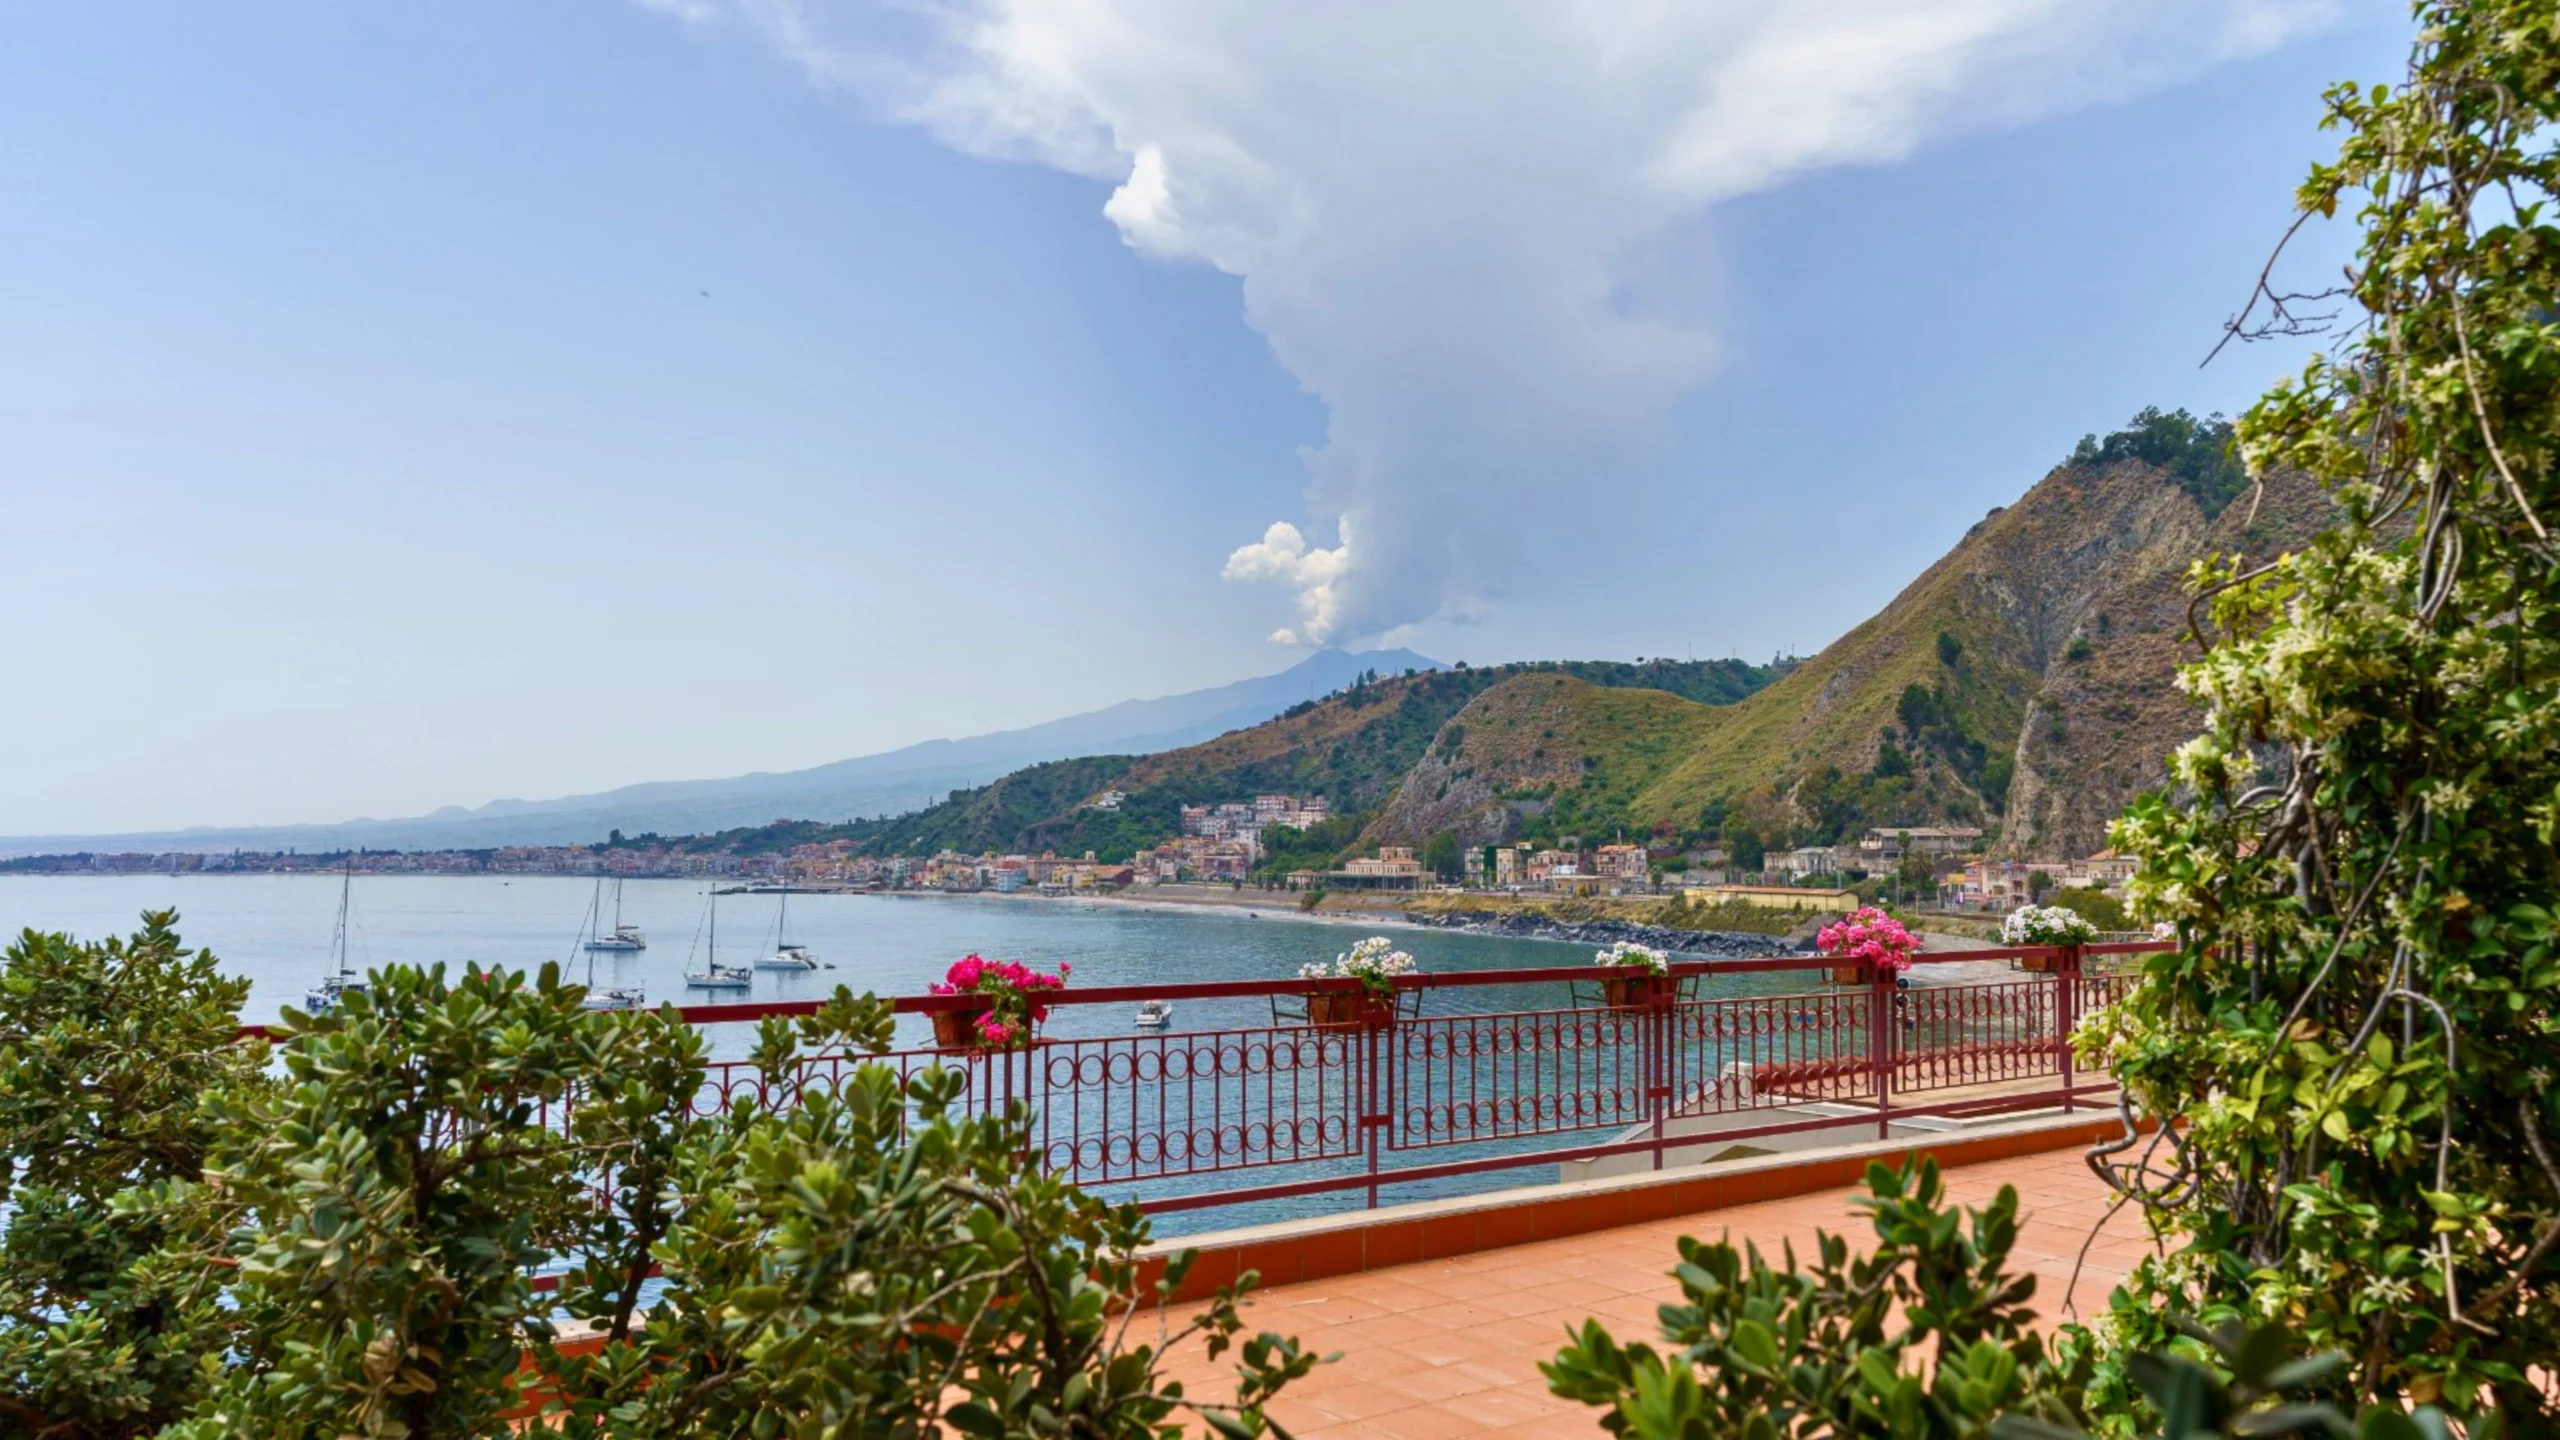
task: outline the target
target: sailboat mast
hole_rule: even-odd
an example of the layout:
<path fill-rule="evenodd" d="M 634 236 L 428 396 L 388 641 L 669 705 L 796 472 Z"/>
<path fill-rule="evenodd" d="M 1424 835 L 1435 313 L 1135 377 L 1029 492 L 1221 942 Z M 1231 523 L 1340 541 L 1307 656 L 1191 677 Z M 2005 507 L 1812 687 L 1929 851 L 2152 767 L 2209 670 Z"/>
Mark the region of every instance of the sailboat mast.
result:
<path fill-rule="evenodd" d="M 591 903 L 586 922 L 585 954 L 586 958 L 586 977 L 588 988 L 593 989 L 596 948 L 594 943 L 599 937 L 596 927 L 601 915 L 601 872 L 599 872 L 595 894 L 591 898 Z"/>
<path fill-rule="evenodd" d="M 338 974 L 343 977 L 351 974 L 348 962 L 348 926 L 354 856 L 352 849 L 347 855 L 343 869 L 341 902 L 336 920 L 334 942 Z"/>

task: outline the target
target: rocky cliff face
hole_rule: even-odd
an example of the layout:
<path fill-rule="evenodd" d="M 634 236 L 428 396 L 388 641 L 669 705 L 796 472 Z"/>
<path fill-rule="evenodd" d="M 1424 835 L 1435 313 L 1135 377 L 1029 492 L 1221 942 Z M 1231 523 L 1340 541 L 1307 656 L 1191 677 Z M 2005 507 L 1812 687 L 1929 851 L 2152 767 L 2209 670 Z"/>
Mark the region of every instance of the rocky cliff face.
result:
<path fill-rule="evenodd" d="M 2013 505 L 1994 511 L 1873 618 L 1766 689 L 1734 705 L 1707 707 L 1640 690 L 1600 690 L 1550 673 L 1515 676 L 1477 696 L 1443 729 L 1407 776 L 1366 838 L 1418 844 L 1443 831 L 1470 845 L 1515 838 L 1549 815 L 1566 832 L 1688 834 L 1737 814 L 1772 844 L 1824 842 L 1867 825 L 1973 823 L 1996 833 L 1998 853 L 2039 859 L 2085 854 L 2103 846 L 2107 824 L 2136 792 L 2162 784 L 2164 755 L 2194 732 L 2197 718 L 2171 681 L 2187 632 L 2185 571 L 2211 552 L 2262 553 L 2303 540 L 2328 519 L 2328 501 L 2308 483 L 2278 480 L 2211 517 L 2173 476 L 2137 459 L 2060 466 Z"/>
<path fill-rule="evenodd" d="M 2069 627 L 2020 721 L 2015 771 L 1998 840 L 1998 852 L 2028 859 L 2084 855 L 2104 847 L 2107 825 L 2136 795 L 2166 784 L 2165 756 L 2200 730 L 2200 715 L 2174 684 L 2174 669 L 2195 654 L 2189 635 L 2187 564 L 2200 555 L 2232 552 L 2263 559 L 2302 543 L 2331 521 L 2334 511 L 2323 491 L 2298 477 L 2279 476 L 2209 520 L 2190 503 L 2165 523 L 2160 546 L 2140 563 L 2115 567 L 2076 601 L 2064 618 Z"/>

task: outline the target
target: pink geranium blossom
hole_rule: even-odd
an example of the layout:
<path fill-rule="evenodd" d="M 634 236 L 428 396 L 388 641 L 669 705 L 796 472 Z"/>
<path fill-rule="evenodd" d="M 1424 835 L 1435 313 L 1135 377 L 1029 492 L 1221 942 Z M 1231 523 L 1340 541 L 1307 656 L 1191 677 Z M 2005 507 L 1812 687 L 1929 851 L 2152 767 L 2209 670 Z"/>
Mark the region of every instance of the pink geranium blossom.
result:
<path fill-rule="evenodd" d="M 1071 966 L 1061 962 L 1055 974 L 1036 971 L 1014 961 L 991 961 L 972 953 L 950 966 L 943 981 L 928 987 L 936 995 L 975 994 L 989 998 L 989 1008 L 978 1016 L 976 1027 L 982 1044 L 990 1048 L 1016 1048 L 1029 1044 L 1035 1024 L 1045 1018 L 1049 1007 L 1037 996 L 1064 988 Z"/>
<path fill-rule="evenodd" d="M 1842 920 L 1824 927 L 1817 935 L 1817 944 L 1822 953 L 1837 960 L 1865 962 L 1888 974 L 1898 974 L 1908 969 L 1921 944 L 1900 922 L 1876 907 L 1861 907 Z"/>

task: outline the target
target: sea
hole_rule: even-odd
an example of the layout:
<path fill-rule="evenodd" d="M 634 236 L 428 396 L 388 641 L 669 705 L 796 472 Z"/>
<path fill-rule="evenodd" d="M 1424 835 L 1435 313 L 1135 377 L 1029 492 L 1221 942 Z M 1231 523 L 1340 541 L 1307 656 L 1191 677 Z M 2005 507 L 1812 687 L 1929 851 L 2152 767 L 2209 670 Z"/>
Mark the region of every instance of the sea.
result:
<path fill-rule="evenodd" d="M 212 951 L 224 972 L 251 980 L 243 1021 L 271 1022 L 332 970 L 332 942 L 345 885 L 349 963 L 359 972 L 391 964 L 503 967 L 532 971 L 551 963 L 578 982 L 644 989 L 648 1004 L 822 999 L 840 985 L 884 995 L 923 994 L 953 961 L 972 953 L 1070 972 L 1074 987 L 1294 977 L 1303 963 L 1330 960 L 1375 928 L 1427 971 L 1454 971 L 1589 964 L 1590 946 L 1402 926 L 1370 927 L 1298 918 L 1284 899 L 1254 911 L 1205 906 L 1155 908 L 1063 898 L 894 894 L 736 894 L 717 898 L 717 958 L 745 966 L 786 938 L 812 948 L 829 969 L 806 973 L 756 971 L 751 992 L 688 990 L 683 977 L 713 951 L 713 895 L 701 881 L 631 880 L 621 886 L 620 919 L 644 930 L 648 948 L 635 954 L 589 954 L 582 938 L 614 923 L 614 885 L 581 878 L 358 876 L 348 883 L 333 875 L 0 876 L 0 940 L 12 944 L 24 928 L 94 939 L 134 932 L 144 911 L 174 909 L 185 943 Z M 1567 1003 L 1558 987 L 1483 986 L 1433 993 L 1433 1013 L 1547 1008 Z M 1160 1217 L 1160 1234 L 1339 1209 L 1357 1199 L 1334 1196 Z M 1180 1000 L 1174 1011 L 1175 1032 L 1270 1025 L 1269 1000 Z M 1136 1035 L 1131 1006 L 1058 1006 L 1042 1029 L 1057 1039 Z M 1553 1167 L 1401 1188 L 1392 1198 L 1414 1198 L 1555 1178 Z M 742 1059 L 754 1039 L 752 1024 L 706 1026 L 714 1059 Z M 1776 991 L 1780 976 L 1719 977 L 1713 993 Z M 901 1047 L 931 1043 L 923 1017 L 900 1016 Z"/>
<path fill-rule="evenodd" d="M 1075 986 L 1286 978 L 1307 962 L 1332 960 L 1369 928 L 1293 917 L 1288 899 L 1248 912 L 1209 906 L 1151 908 L 1062 898 L 901 894 L 734 894 L 717 898 L 717 957 L 726 965 L 747 965 L 785 938 L 811 947 L 829 969 L 806 973 L 757 971 L 752 992 L 688 990 L 682 977 L 711 954 L 712 895 L 700 881 L 630 880 L 620 888 L 620 919 L 645 931 L 648 948 L 633 954 L 591 954 L 580 947 L 600 900 L 604 929 L 615 921 L 615 887 L 580 878 L 356 875 L 347 887 L 349 963 L 359 972 L 387 964 L 504 966 L 532 972 L 549 962 L 580 983 L 645 989 L 649 1004 L 823 999 L 839 985 L 885 995 L 921 994 L 957 959 L 973 953 L 1048 969 L 1068 964 Z M 243 1021 L 270 1022 L 332 970 L 332 943 L 343 881 L 336 875 L 0 876 L 0 940 L 30 929 L 93 940 L 138 930 L 143 911 L 174 909 L 185 942 L 214 952 L 223 971 L 252 981 Z M 1384 930 L 1426 970 L 1482 969 L 1588 963 L 1590 946 L 1395 926 Z M 1185 1002 L 1184 1028 L 1267 1019 L 1265 1001 Z M 1053 1034 L 1128 1033 L 1128 1015 L 1067 1006 L 1050 1021 Z"/>

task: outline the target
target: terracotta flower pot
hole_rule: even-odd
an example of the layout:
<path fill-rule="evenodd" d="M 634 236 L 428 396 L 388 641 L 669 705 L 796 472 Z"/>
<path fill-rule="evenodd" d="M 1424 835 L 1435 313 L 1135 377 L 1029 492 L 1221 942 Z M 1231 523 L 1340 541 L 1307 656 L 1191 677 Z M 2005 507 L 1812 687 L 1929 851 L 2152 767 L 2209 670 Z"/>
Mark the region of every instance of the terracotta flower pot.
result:
<path fill-rule="evenodd" d="M 932 1019 L 936 1045 L 944 1048 L 973 1048 L 979 1044 L 978 1021 L 992 1010 L 990 1006 L 979 1006 L 966 1009 L 933 1011 Z"/>
<path fill-rule="evenodd" d="M 2046 973 L 2054 968 L 2053 957 L 2043 954 L 2028 954 L 2020 957 L 2020 965 L 2023 970 L 2035 973 Z"/>
<path fill-rule="evenodd" d="M 1829 977 L 1832 983 L 1846 985 L 1864 983 L 1867 977 L 1865 964 L 1857 962 L 1835 964 L 1830 968 Z"/>
<path fill-rule="evenodd" d="M 1612 975 L 1603 979 L 1604 999 L 1609 1006 L 1621 1008 L 1639 1007 L 1652 1003 L 1660 992 L 1658 988 L 1667 982 L 1663 978 L 1650 974 Z"/>
<path fill-rule="evenodd" d="M 1360 1020 L 1366 996 L 1360 990 L 1310 992 L 1307 996 L 1307 1020 L 1312 1025 L 1352 1025 Z"/>

